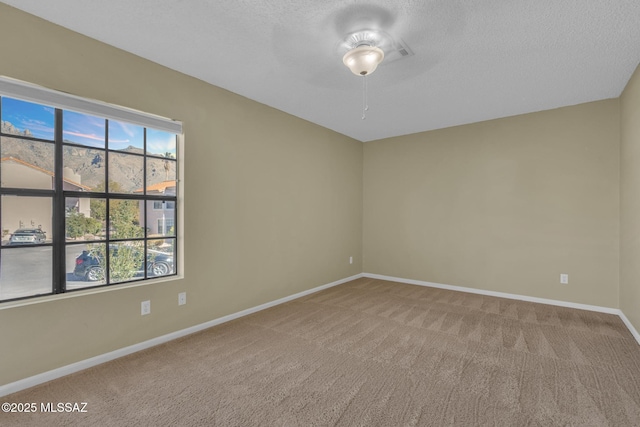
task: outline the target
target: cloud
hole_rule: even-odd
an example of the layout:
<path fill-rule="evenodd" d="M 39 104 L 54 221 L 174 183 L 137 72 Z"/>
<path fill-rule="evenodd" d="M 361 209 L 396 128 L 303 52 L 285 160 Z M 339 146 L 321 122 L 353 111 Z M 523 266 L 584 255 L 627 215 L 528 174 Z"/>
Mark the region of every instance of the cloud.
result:
<path fill-rule="evenodd" d="M 161 154 L 163 155 L 167 152 L 174 153 L 175 155 L 176 149 L 176 136 L 170 133 L 159 131 L 152 131 L 148 130 L 147 135 L 147 151 L 156 154 Z"/>
<path fill-rule="evenodd" d="M 91 128 L 99 130 L 105 130 L 105 119 L 101 119 L 97 117 L 82 113 L 65 110 L 63 116 L 64 126 L 67 128 Z"/>
<path fill-rule="evenodd" d="M 88 134 L 77 132 L 65 130 L 63 133 L 68 135 L 77 136 L 83 138 L 99 141 L 103 142 L 104 140 L 104 135 L 102 136 L 98 136 L 94 134 Z"/>
<path fill-rule="evenodd" d="M 19 123 L 20 127 L 25 130 L 28 129 L 32 134 L 37 135 L 45 135 L 48 137 L 52 137 L 54 132 L 53 126 L 47 124 L 46 122 L 42 121 L 26 119 L 22 119 Z"/>
<path fill-rule="evenodd" d="M 141 129 L 139 126 L 127 124 L 127 123 L 120 122 L 114 121 L 116 122 L 109 122 L 111 123 L 118 124 L 122 131 L 130 137 L 134 137 L 139 130 Z"/>
<path fill-rule="evenodd" d="M 154 143 L 148 143 L 147 147 L 147 151 L 154 153 L 159 153 L 163 154 L 167 152 L 175 153 L 176 148 L 175 146 L 175 142 L 171 141 L 154 141 Z"/>

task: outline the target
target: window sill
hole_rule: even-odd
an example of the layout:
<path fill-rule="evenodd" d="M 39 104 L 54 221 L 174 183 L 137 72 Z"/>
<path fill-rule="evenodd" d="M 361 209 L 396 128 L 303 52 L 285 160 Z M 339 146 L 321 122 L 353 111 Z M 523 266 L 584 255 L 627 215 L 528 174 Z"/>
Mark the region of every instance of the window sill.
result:
<path fill-rule="evenodd" d="M 146 286 L 166 282 L 176 281 L 184 279 L 184 275 L 179 274 L 158 278 L 150 279 L 139 281 L 87 289 L 74 291 L 52 295 L 45 295 L 41 297 L 36 297 L 25 299 L 0 303 L 0 311 L 8 309 L 31 305 L 56 301 L 71 298 L 79 297 L 96 294 L 115 291 L 125 289 Z"/>

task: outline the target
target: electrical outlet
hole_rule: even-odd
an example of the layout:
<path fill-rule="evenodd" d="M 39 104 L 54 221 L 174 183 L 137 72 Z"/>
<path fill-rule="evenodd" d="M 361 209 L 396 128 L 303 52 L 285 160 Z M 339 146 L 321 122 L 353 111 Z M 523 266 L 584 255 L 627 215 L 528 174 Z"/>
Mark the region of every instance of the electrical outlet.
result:
<path fill-rule="evenodd" d="M 142 301 L 141 304 L 141 315 L 146 315 L 150 314 L 151 310 L 150 300 L 146 300 L 148 301 Z"/>
<path fill-rule="evenodd" d="M 349 263 L 352 264 L 353 264 L 353 258 L 351 255 L 349 258 Z"/>
<path fill-rule="evenodd" d="M 181 305 L 185 305 L 186 303 L 186 292 L 182 292 L 178 294 L 178 304 Z"/>
<path fill-rule="evenodd" d="M 567 274 L 560 274 L 560 283 L 563 284 L 568 284 L 569 282 L 569 275 Z"/>

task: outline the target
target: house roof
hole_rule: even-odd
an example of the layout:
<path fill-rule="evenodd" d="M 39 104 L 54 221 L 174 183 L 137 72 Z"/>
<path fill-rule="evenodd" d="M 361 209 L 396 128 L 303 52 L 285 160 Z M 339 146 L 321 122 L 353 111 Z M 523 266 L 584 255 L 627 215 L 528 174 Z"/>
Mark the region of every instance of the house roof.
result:
<path fill-rule="evenodd" d="M 163 181 L 149 186 L 146 188 L 147 192 L 156 191 L 160 193 L 164 193 L 165 192 L 167 188 L 172 188 L 176 187 L 176 181 L 174 180 L 166 180 L 168 181 Z M 135 192 L 133 193 L 139 193 L 143 192 L 143 189 L 138 189 L 133 191 Z"/>
<path fill-rule="evenodd" d="M 50 176 L 53 177 L 54 173 L 40 167 L 11 156 L 0 158 L 0 162 L 10 161 L 33 169 Z M 77 182 L 63 177 L 63 181 L 70 184 L 78 187 L 86 191 L 90 191 L 92 188 L 81 184 Z"/>

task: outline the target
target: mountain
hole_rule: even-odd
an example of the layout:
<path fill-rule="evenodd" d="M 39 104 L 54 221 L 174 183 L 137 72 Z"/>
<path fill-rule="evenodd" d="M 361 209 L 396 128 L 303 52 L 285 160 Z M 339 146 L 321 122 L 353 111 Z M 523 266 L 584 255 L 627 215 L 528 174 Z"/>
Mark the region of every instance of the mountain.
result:
<path fill-rule="evenodd" d="M 17 138 L 3 137 L 0 143 L 1 158 L 11 157 L 24 161 L 47 171 L 54 171 L 54 147 L 53 143 L 42 142 L 19 138 L 23 136 L 32 137 L 30 130 L 20 131 L 11 122 L 1 121 L 1 133 L 15 135 Z M 93 188 L 104 182 L 106 167 L 105 150 L 75 145 L 63 147 L 63 166 L 71 169 L 75 174 L 79 175 L 80 184 Z M 130 146 L 124 149 L 109 152 L 109 180 L 117 182 L 127 193 L 143 188 L 143 157 L 131 154 L 143 154 L 144 150 Z M 147 157 L 147 186 L 169 179 L 174 179 L 176 175 L 176 161 L 161 158 Z M 77 182 L 77 177 L 71 179 Z"/>

